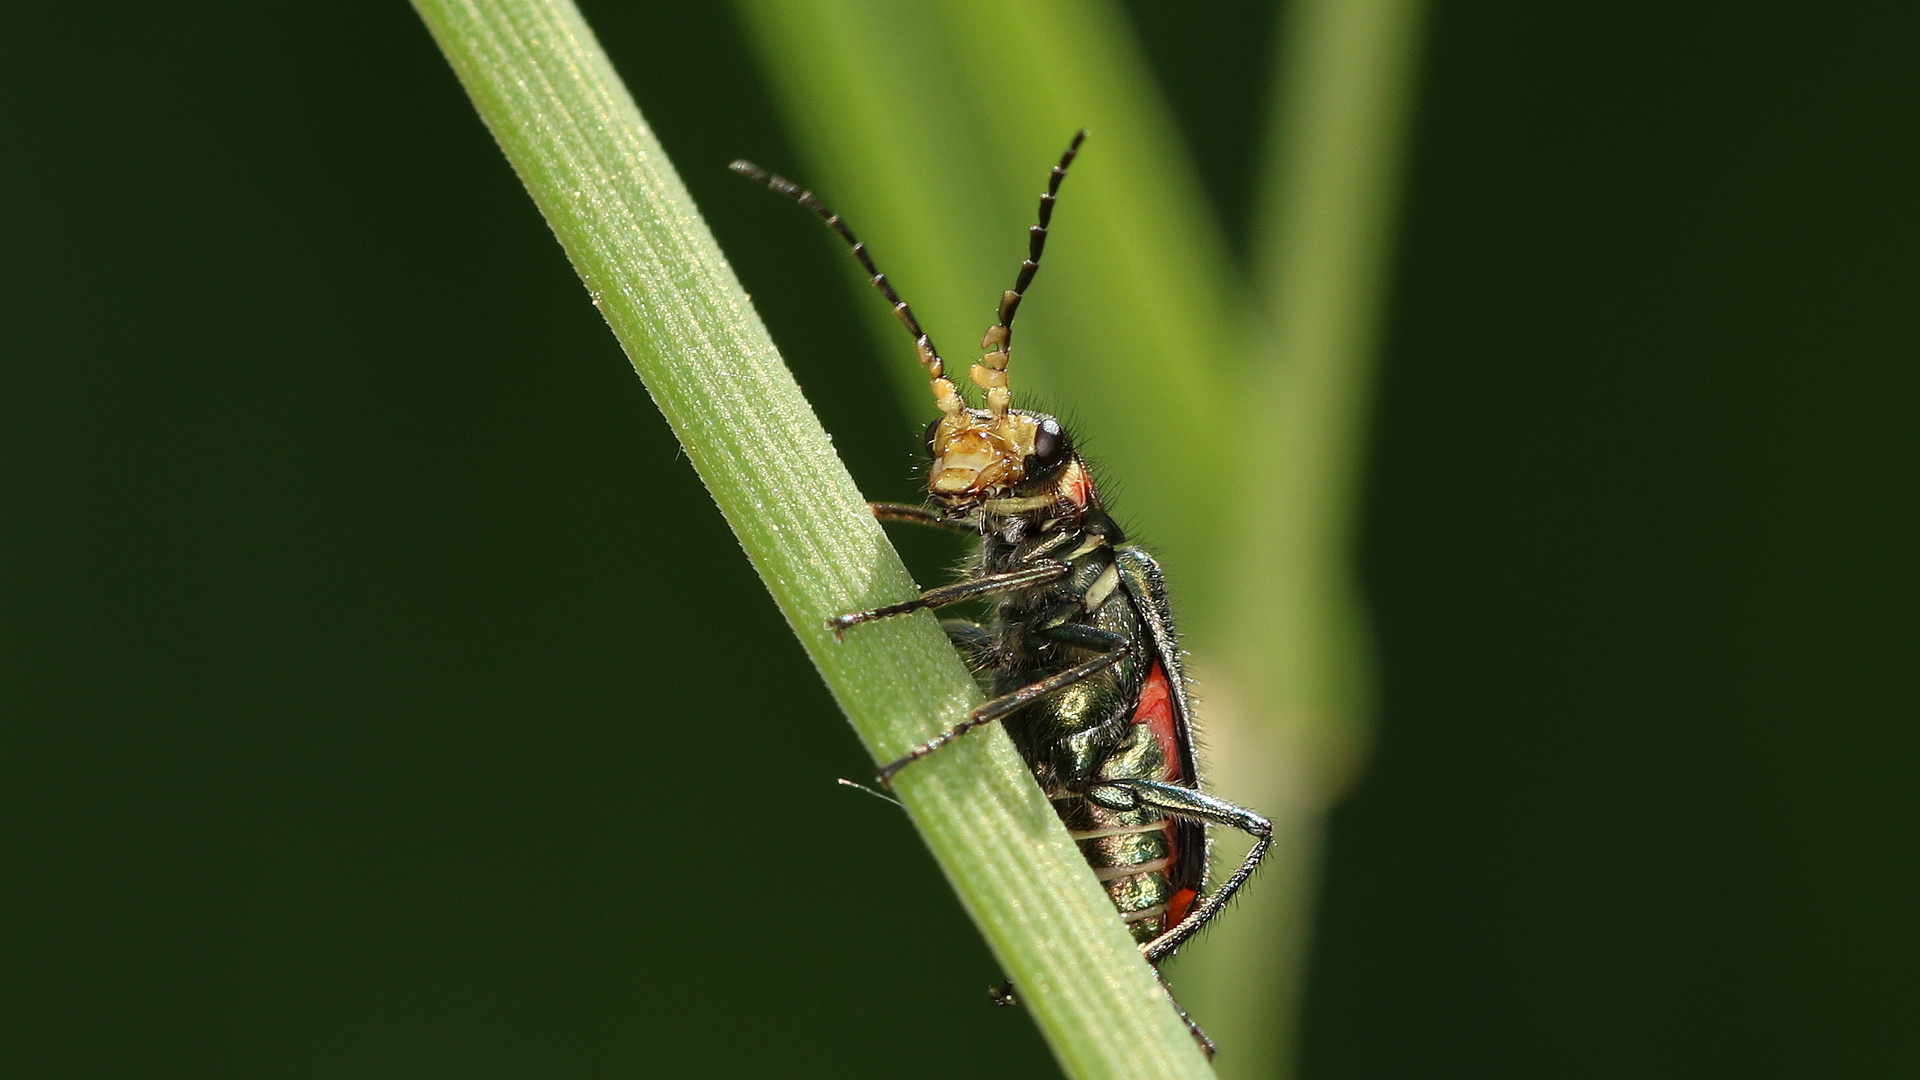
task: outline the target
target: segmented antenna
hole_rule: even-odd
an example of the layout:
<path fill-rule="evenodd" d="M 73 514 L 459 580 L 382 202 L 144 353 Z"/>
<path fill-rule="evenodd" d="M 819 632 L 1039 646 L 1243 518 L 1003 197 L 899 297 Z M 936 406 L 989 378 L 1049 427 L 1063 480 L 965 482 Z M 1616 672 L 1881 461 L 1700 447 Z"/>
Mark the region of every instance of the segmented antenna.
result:
<path fill-rule="evenodd" d="M 922 328 L 906 302 L 902 300 L 884 274 L 879 271 L 864 245 L 837 214 L 831 210 L 810 191 L 749 161 L 742 159 L 733 161 L 729 166 L 730 170 L 759 183 L 776 193 L 792 200 L 822 218 L 848 246 L 870 279 L 871 283 L 892 306 L 894 313 L 914 339 L 920 360 L 932 379 L 934 396 L 942 411 L 954 416 L 965 406 L 957 387 L 944 372 L 944 364 L 929 336 Z"/>
<path fill-rule="evenodd" d="M 1011 325 L 1025 292 L 1034 279 L 1046 244 L 1050 222 L 1059 189 L 1088 132 L 1082 128 L 1073 138 L 1058 163 L 1051 172 L 1047 191 L 1040 198 L 1037 224 L 1030 228 L 1029 254 L 1023 262 L 1014 288 L 1005 292 L 999 307 L 996 324 L 989 328 L 981 342 L 986 354 L 970 373 L 973 381 L 987 391 L 989 409 L 996 416 L 1005 416 L 1010 399 L 1005 371 L 1010 358 Z"/>

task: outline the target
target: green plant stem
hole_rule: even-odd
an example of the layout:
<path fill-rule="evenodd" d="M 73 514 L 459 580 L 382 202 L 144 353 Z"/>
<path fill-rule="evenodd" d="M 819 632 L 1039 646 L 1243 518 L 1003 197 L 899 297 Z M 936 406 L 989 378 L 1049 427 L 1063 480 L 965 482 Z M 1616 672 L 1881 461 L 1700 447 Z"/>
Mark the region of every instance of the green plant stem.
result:
<path fill-rule="evenodd" d="M 961 718 L 979 692 L 928 614 L 860 628 L 838 642 L 823 626 L 829 614 L 907 598 L 915 588 L 859 495 L 666 157 L 577 10 L 565 0 L 417 0 L 416 7 L 543 214 L 782 611 L 871 753 L 884 760 Z M 994 730 L 966 740 L 903 775 L 897 787 L 909 813 L 1071 1077 L 1207 1077 L 1206 1065 L 1058 820 L 1003 733 Z"/>

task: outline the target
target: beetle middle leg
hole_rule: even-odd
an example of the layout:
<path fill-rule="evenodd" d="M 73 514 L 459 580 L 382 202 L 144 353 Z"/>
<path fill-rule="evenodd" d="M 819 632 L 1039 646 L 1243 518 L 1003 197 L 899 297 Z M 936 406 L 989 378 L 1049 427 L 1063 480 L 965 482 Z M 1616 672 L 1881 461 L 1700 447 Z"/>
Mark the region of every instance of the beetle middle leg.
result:
<path fill-rule="evenodd" d="M 1072 570 L 1071 564 L 1061 562 L 1045 562 L 1018 570 L 986 575 L 979 578 L 927 590 L 918 598 L 865 611 L 837 615 L 827 620 L 827 626 L 837 635 L 858 624 L 930 608 L 937 608 L 992 594 L 1048 584 L 1067 576 Z"/>
<path fill-rule="evenodd" d="M 965 720 L 930 740 L 915 747 L 905 755 L 882 768 L 877 775 L 880 784 L 891 787 L 891 778 L 908 765 L 931 754 L 954 739 L 976 728 L 995 722 L 1045 696 L 1066 688 L 1112 667 L 1128 658 L 1128 651 L 1120 649 L 1083 661 L 1046 678 L 985 702 L 971 711 Z"/>

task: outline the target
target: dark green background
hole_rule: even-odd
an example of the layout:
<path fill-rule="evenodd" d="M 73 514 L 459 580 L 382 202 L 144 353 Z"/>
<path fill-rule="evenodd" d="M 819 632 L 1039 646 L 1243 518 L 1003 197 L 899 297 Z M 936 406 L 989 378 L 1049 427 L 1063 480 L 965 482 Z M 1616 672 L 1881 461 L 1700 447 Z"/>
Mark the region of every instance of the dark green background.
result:
<path fill-rule="evenodd" d="M 0 723 L 0 1072 L 24 1076 L 1051 1075 L 1026 1017 L 983 1003 L 995 969 L 899 814 L 832 781 L 868 765 L 414 15 L 397 3 L 319 4 L 11 5 L 0 16 L 5 282 L 0 294 Z M 1907 6 L 1439 4 L 1431 27 L 1367 494 L 1364 563 L 1384 665 L 1384 709 L 1373 769 L 1334 815 L 1306 1004 L 1307 1077 L 1916 1075 L 1920 1069 L 1915 470 L 1920 378 L 1920 68 Z M 868 492 L 907 497 L 917 423 L 891 400 L 833 251 L 814 224 L 723 172 L 734 155 L 800 168 L 726 10 L 598 2 L 586 8 Z M 1228 225 L 1244 234 L 1267 69 L 1264 6 L 1138 5 L 1135 12 Z"/>

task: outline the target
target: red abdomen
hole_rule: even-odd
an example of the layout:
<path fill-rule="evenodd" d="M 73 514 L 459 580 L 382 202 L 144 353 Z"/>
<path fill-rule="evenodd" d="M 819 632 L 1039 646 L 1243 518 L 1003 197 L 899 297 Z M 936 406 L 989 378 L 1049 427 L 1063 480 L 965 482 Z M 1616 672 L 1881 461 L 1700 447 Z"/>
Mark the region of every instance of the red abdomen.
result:
<path fill-rule="evenodd" d="M 1159 746 L 1165 767 L 1159 779 L 1165 782 L 1184 785 L 1191 782 L 1181 765 L 1185 757 L 1176 725 L 1171 689 L 1163 664 L 1156 662 L 1142 687 L 1132 719 L 1134 724 L 1146 726 Z M 1168 852 L 1170 863 L 1166 872 L 1172 891 L 1164 927 L 1169 928 L 1184 918 L 1197 898 L 1199 882 L 1178 880 L 1183 862 L 1180 848 L 1183 831 L 1177 822 L 1170 820 L 1166 828 Z"/>

